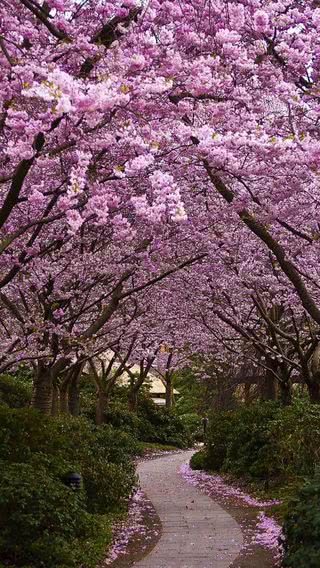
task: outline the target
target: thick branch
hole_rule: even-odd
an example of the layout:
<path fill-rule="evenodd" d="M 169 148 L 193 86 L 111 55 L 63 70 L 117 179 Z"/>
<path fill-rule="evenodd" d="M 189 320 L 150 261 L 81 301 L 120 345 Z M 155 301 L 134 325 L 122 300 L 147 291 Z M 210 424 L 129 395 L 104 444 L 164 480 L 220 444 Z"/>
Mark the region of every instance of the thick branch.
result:
<path fill-rule="evenodd" d="M 285 249 L 274 238 L 264 225 L 257 221 L 248 210 L 244 209 L 237 213 L 240 218 L 255 235 L 266 244 L 267 248 L 274 254 L 281 268 L 289 280 L 293 285 L 300 299 L 303 306 L 309 315 L 320 325 L 320 311 L 306 287 L 296 267 L 291 261 L 287 259 Z M 225 184 L 221 178 L 217 174 L 213 172 L 207 160 L 203 160 L 205 168 L 213 185 L 221 196 L 230 204 L 234 201 L 235 195 Z"/>
<path fill-rule="evenodd" d="M 60 40 L 65 40 L 69 39 L 67 35 L 62 31 L 55 27 L 48 19 L 45 12 L 40 7 L 36 7 L 30 0 L 20 0 L 21 3 L 30 11 L 34 14 L 37 19 L 41 21 L 50 32 L 53 36 Z"/>

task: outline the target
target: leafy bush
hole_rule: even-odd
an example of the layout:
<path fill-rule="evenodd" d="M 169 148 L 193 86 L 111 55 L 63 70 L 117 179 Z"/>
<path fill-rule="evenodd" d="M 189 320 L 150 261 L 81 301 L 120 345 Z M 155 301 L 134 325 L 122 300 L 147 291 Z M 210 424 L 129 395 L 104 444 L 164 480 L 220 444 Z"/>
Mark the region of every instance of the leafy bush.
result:
<path fill-rule="evenodd" d="M 25 383 L 18 380 L 18 378 L 15 378 L 10 375 L 0 375 L 0 401 L 6 403 L 9 407 L 16 408 L 21 408 L 29 405 L 31 398 L 31 386 Z"/>
<path fill-rule="evenodd" d="M 74 491 L 52 477 L 45 468 L 35 468 L 29 464 L 7 464 L 3 461 L 0 467 L 0 554 L 1 558 L 20 566 L 30 563 L 33 567 L 62 568 L 79 566 L 80 561 L 88 566 L 94 566 L 99 559 L 110 534 L 110 530 L 106 532 L 106 519 L 94 517 L 85 511 L 85 496 L 83 491 Z"/>
<path fill-rule="evenodd" d="M 234 416 L 231 412 L 227 411 L 223 412 L 216 412 L 210 417 L 206 433 L 207 439 L 206 451 L 208 468 L 215 471 L 220 471 L 222 468 L 227 457 L 228 445 L 232 430 L 232 424 Z"/>
<path fill-rule="evenodd" d="M 127 402 L 115 399 L 110 404 L 105 414 L 106 423 L 111 425 L 116 428 L 120 428 L 135 438 L 144 442 L 158 443 L 170 445 L 178 447 L 185 447 L 192 444 L 194 437 L 194 415 L 190 415 L 185 418 L 175 415 L 174 411 L 169 411 L 165 408 L 157 406 L 145 393 L 141 393 L 139 399 L 138 411 L 135 413 L 128 410 Z M 135 449 L 137 455 L 140 452 L 137 443 Z"/>
<path fill-rule="evenodd" d="M 229 430 L 227 454 L 222 468 L 239 476 L 248 475 L 254 478 L 261 479 L 268 479 L 279 473 L 279 465 L 277 459 L 277 449 L 276 442 L 272 434 L 272 422 L 279 411 L 279 406 L 273 403 L 265 402 L 242 407 L 232 415 L 232 428 Z"/>
<path fill-rule="evenodd" d="M 275 403 L 265 402 L 255 403 L 249 406 L 242 406 L 235 410 L 215 413 L 210 417 L 207 435 L 207 461 L 209 469 L 226 471 L 238 476 L 248 476 L 257 480 L 277 480 L 285 479 L 289 476 L 313 475 L 320 458 L 320 407 L 302 399 L 296 399 L 291 406 L 283 407 Z"/>
<path fill-rule="evenodd" d="M 279 411 L 272 424 L 272 433 L 273 443 L 277 443 L 277 454 L 278 466 L 282 472 L 293 475 L 298 474 L 305 476 L 313 476 L 317 465 L 320 461 L 320 405 L 311 403 L 307 400 L 298 398 L 294 400 L 292 405 L 283 408 Z"/>
<path fill-rule="evenodd" d="M 32 561 L 32 566 L 46 566 L 59 568 L 83 565 L 87 567 L 95 565 L 105 547 L 110 530 L 105 514 L 122 512 L 136 480 L 131 456 L 136 450 L 137 443 L 129 434 L 109 425 L 97 427 L 87 419 L 67 417 L 53 418 L 45 416 L 32 409 L 12 409 L 0 405 L 0 488 L 7 487 L 0 497 L 0 556 L 14 561 L 16 565 L 23 566 Z M 79 471 L 83 478 L 83 489 L 75 493 L 63 484 L 63 478 L 69 470 Z M 7 530 L 1 531 L 2 518 Z M 8 514 L 12 520 L 7 522 Z M 20 522 L 25 529 L 20 529 Z"/>
<path fill-rule="evenodd" d="M 193 470 L 197 470 L 206 469 L 207 465 L 207 455 L 205 451 L 201 450 L 192 455 L 190 462 L 190 466 Z"/>
<path fill-rule="evenodd" d="M 175 415 L 173 411 L 156 405 L 150 398 L 145 397 L 139 401 L 138 411 L 138 415 L 140 419 L 140 423 L 138 435 L 141 440 L 146 442 L 161 443 L 183 448 L 192 443 L 186 427 L 180 417 Z"/>
<path fill-rule="evenodd" d="M 319 568 L 320 564 L 320 550 L 319 546 L 320 536 L 320 477 L 306 483 L 300 490 L 297 495 L 288 505 L 288 511 L 283 525 L 284 543 L 284 555 L 283 566 L 291 568 Z"/>
<path fill-rule="evenodd" d="M 137 436 L 140 428 L 140 420 L 138 416 L 133 412 L 129 411 L 128 406 L 125 402 L 116 401 L 111 403 L 105 413 L 105 417 L 106 423 L 110 424 L 116 428 L 120 428 L 125 431 L 130 433 L 134 436 Z"/>
<path fill-rule="evenodd" d="M 203 441 L 203 429 L 200 417 L 195 413 L 187 413 L 179 416 L 186 430 L 188 438 L 189 438 L 190 442 L 199 441 Z"/>
<path fill-rule="evenodd" d="M 127 433 L 114 429 L 110 424 L 98 428 L 90 422 L 82 418 L 61 417 L 54 419 L 43 415 L 32 409 L 13 410 L 0 408 L 0 459 L 10 462 L 20 462 L 38 464 L 48 468 L 53 475 L 60 479 L 69 470 L 79 470 L 83 476 L 85 486 L 88 490 L 88 505 L 90 510 L 102 512 L 108 512 L 129 495 L 135 480 L 134 468 L 131 458 L 137 447 L 135 440 Z"/>
<path fill-rule="evenodd" d="M 53 433 L 55 426 L 54 420 L 32 409 L 27 408 L 19 409 L 9 409 L 5 407 L 0 407 L 0 459 L 12 462 L 30 462 L 35 453 L 43 454 L 49 457 L 51 455 L 57 456 L 62 453 L 62 449 L 66 442 L 63 435 L 58 436 L 58 432 Z"/>

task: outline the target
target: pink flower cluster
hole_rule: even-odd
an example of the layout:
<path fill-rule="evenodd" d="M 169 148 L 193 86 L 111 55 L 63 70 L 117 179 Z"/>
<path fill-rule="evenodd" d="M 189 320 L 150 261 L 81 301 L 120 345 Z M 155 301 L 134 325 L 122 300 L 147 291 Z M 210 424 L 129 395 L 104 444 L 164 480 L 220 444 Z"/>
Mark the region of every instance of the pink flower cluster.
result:
<path fill-rule="evenodd" d="M 126 554 L 130 543 L 135 538 L 144 541 L 140 543 L 140 549 L 141 551 L 148 546 L 148 542 L 159 534 L 159 530 L 154 528 L 152 529 L 146 525 L 144 520 L 145 516 L 152 514 L 153 508 L 142 491 L 138 490 L 129 501 L 128 508 L 128 515 L 126 521 L 115 525 L 113 529 L 113 543 L 107 555 L 101 566 L 107 566 L 113 563 L 118 558 Z"/>

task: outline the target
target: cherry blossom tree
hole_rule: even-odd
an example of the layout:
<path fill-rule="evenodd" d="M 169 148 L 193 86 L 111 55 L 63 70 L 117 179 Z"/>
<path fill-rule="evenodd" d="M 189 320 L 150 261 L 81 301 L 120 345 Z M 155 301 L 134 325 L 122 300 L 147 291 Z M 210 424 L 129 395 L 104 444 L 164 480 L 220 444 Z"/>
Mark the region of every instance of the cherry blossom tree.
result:
<path fill-rule="evenodd" d="M 196 308 L 212 326 L 212 301 L 215 309 L 214 334 L 229 316 L 224 291 L 233 288 L 235 301 L 245 304 L 241 316 L 250 317 L 252 302 L 281 357 L 287 380 L 297 364 L 320 399 L 317 360 L 318 346 L 316 333 L 320 322 L 318 241 L 319 237 L 319 137 L 318 130 L 320 9 L 316 2 L 256 0 L 226 1 L 185 0 L 179 3 L 169 0 L 134 1 L 4 0 L 0 8 L 0 64 L 4 71 L 0 92 L 0 308 L 3 370 L 22 361 L 31 361 L 35 368 L 34 405 L 48 413 L 52 405 L 52 389 L 73 381 L 67 374 L 93 356 L 117 344 L 122 330 L 138 317 L 142 297 L 154 289 L 154 300 L 171 307 L 180 344 L 188 351 L 223 349 L 205 334 Z M 169 317 L 162 318 L 157 339 L 170 337 Z M 232 318 L 234 331 L 244 338 L 238 315 Z M 284 324 L 269 315 L 275 308 L 284 312 Z M 292 360 L 284 349 L 284 343 L 295 352 Z M 288 331 L 289 307 L 294 311 Z M 307 320 L 311 331 L 302 328 Z"/>

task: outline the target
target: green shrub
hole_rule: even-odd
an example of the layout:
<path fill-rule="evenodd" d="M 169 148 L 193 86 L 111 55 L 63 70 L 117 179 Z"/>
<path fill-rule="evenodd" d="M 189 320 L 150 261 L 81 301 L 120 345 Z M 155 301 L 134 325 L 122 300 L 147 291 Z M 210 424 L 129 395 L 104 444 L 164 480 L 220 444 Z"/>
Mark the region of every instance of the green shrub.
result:
<path fill-rule="evenodd" d="M 20 409 L 10 409 L 3 406 L 0 409 L 0 459 L 12 462 L 29 462 L 35 453 L 40 453 L 45 455 L 49 458 L 50 455 L 57 456 L 63 454 L 63 448 L 66 443 L 64 434 L 59 435 L 55 430 L 55 423 L 53 419 L 44 415 L 33 409 L 26 408 Z"/>
<path fill-rule="evenodd" d="M 180 415 L 180 419 L 186 430 L 188 438 L 189 438 L 190 442 L 203 441 L 203 429 L 200 417 L 195 413 L 185 413 L 187 414 Z"/>
<path fill-rule="evenodd" d="M 127 403 L 121 402 L 116 401 L 111 403 L 105 413 L 105 419 L 106 423 L 110 424 L 116 428 L 119 428 L 127 432 L 136 437 L 138 434 L 140 426 L 140 420 L 138 416 L 133 412 L 129 411 Z"/>
<path fill-rule="evenodd" d="M 105 516 L 123 511 L 136 480 L 132 456 L 136 451 L 137 443 L 128 433 L 109 425 L 97 427 L 91 422 L 83 418 L 62 417 L 56 418 L 47 417 L 32 409 L 16 409 L 0 406 L 0 460 L 2 464 L 0 471 L 0 492 L 3 485 L 9 487 L 0 498 L 0 528 L 1 535 L 0 556 L 15 560 L 17 566 L 26 566 L 32 559 L 32 565 L 59 568 L 75 566 L 95 566 L 105 547 L 110 528 Z M 79 471 L 84 479 L 82 491 L 75 493 L 63 484 L 63 478 L 69 470 Z M 1 530 L 2 519 L 7 519 L 7 514 L 12 518 L 5 531 Z M 39 529 L 32 530 L 33 525 L 39 518 Z M 20 530 L 20 522 L 26 528 Z M 24 529 L 29 535 L 27 540 Z"/>
<path fill-rule="evenodd" d="M 320 461 L 320 405 L 311 403 L 307 400 L 299 398 L 294 400 L 292 405 L 280 409 L 272 424 L 272 434 L 273 443 L 277 445 L 277 460 L 280 471 L 292 475 L 313 476 L 317 465 Z"/>
<path fill-rule="evenodd" d="M 208 468 L 213 470 L 229 472 L 237 476 L 248 476 L 256 480 L 263 480 L 267 482 L 271 480 L 280 481 L 292 477 L 313 475 L 316 467 L 320 460 L 320 406 L 301 399 L 296 399 L 291 406 L 284 407 L 272 402 L 260 402 L 247 406 L 240 406 L 235 410 L 215 413 L 210 417 L 207 435 L 207 444 Z"/>
<path fill-rule="evenodd" d="M 183 423 L 179 416 L 175 415 L 174 411 L 155 405 L 153 401 L 148 397 L 144 397 L 139 402 L 138 411 L 138 415 L 140 419 L 140 423 L 138 435 L 141 440 L 146 442 L 161 443 L 183 448 L 186 447 L 192 443 L 186 427 Z"/>
<path fill-rule="evenodd" d="M 54 419 L 43 415 L 32 409 L 12 409 L 0 408 L 0 459 L 10 462 L 20 462 L 37 464 L 48 469 L 52 475 L 61 480 L 68 470 L 77 470 L 81 472 L 87 492 L 89 510 L 104 513 L 112 511 L 117 507 L 117 503 L 122 506 L 123 502 L 131 492 L 135 481 L 134 467 L 131 458 L 139 449 L 135 440 L 127 433 L 120 430 L 115 430 L 110 424 L 98 427 L 83 418 L 61 417 Z"/>
<path fill-rule="evenodd" d="M 192 455 L 190 462 L 190 465 L 191 469 L 195 470 L 199 470 L 206 469 L 208 464 L 207 463 L 207 455 L 205 451 L 201 450 Z"/>
<path fill-rule="evenodd" d="M 227 455 L 229 440 L 232 430 L 232 424 L 234 417 L 233 413 L 229 411 L 222 412 L 217 412 L 213 413 L 209 420 L 206 436 L 207 440 L 207 445 L 206 449 L 207 453 L 207 460 L 208 468 L 215 471 L 220 471 L 222 468 L 226 459 Z"/>
<path fill-rule="evenodd" d="M 276 417 L 279 410 L 278 404 L 264 402 L 242 407 L 232 414 L 232 423 L 228 435 L 228 441 L 227 454 L 222 468 L 239 476 L 243 476 L 248 475 L 253 478 L 260 479 L 268 479 L 279 474 L 279 464 L 277 458 L 277 442 L 274 438 L 272 432 L 273 421 Z"/>
<path fill-rule="evenodd" d="M 320 564 L 320 549 L 319 545 L 320 539 L 320 478 L 319 477 L 308 482 L 300 489 L 297 495 L 288 505 L 288 511 L 284 521 L 283 529 L 284 541 L 284 555 L 283 566 L 291 568 L 319 568 Z"/>
<path fill-rule="evenodd" d="M 7 464 L 3 461 L 0 467 L 0 554 L 1 558 L 18 566 L 23 566 L 30 563 L 34 567 L 58 568 L 77 567 L 81 562 L 93 567 L 99 559 L 108 539 L 110 539 L 110 529 L 103 518 L 96 518 L 85 511 L 85 496 L 83 490 L 75 491 L 67 487 L 61 482 L 51 477 L 49 472 L 44 468 L 39 467 L 35 468 L 29 464 Z"/>
<path fill-rule="evenodd" d="M 9 407 L 16 408 L 21 408 L 29 405 L 31 400 L 31 386 L 10 375 L 0 375 L 0 401 L 6 403 Z"/>

